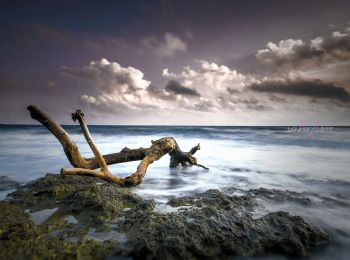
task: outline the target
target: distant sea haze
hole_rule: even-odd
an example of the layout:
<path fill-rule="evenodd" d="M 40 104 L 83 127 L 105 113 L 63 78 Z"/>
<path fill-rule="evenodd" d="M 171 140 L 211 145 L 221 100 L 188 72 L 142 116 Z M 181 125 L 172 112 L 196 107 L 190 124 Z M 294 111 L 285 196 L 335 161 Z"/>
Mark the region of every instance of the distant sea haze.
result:
<path fill-rule="evenodd" d="M 209 172 L 197 167 L 183 169 L 169 169 L 169 156 L 165 156 L 160 160 L 151 164 L 141 185 L 131 189 L 145 198 L 154 199 L 157 203 L 157 208 L 161 208 L 173 195 L 179 197 L 214 189 L 230 192 L 236 195 L 244 194 L 247 190 L 260 188 L 295 191 L 298 196 L 306 196 L 316 203 L 306 206 L 290 203 L 279 204 L 263 201 L 264 207 L 256 210 L 257 215 L 271 211 L 284 210 L 303 217 L 310 222 L 320 226 L 330 233 L 341 247 L 331 254 L 342 257 L 350 254 L 350 211 L 349 207 L 350 189 L 350 127 L 323 126 L 322 130 L 316 126 L 240 127 L 220 126 L 90 126 L 91 133 L 98 147 L 103 154 L 118 152 L 126 146 L 130 148 L 149 147 L 152 140 L 167 136 L 173 136 L 185 152 L 200 142 L 202 148 L 196 154 L 198 162 L 210 168 Z M 61 168 L 69 166 L 61 145 L 47 129 L 40 125 L 0 125 L 0 175 L 9 177 L 23 184 L 43 176 L 49 172 L 58 174 Z M 72 137 L 85 157 L 93 157 L 92 153 L 85 140 L 78 125 L 63 126 Z M 111 173 L 121 176 L 127 176 L 136 169 L 138 161 L 110 166 Z M 0 198 L 4 198 L 11 190 L 0 191 Z"/>

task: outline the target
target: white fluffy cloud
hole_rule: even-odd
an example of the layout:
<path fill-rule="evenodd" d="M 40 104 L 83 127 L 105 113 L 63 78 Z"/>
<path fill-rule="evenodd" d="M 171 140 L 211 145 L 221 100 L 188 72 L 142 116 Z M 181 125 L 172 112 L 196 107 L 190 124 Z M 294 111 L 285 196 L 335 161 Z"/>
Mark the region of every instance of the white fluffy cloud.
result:
<path fill-rule="evenodd" d="M 112 92 L 125 93 L 132 90 L 139 90 L 146 89 L 150 85 L 150 81 L 144 80 L 144 74 L 139 70 L 132 67 L 123 68 L 119 63 L 115 62 L 110 62 L 104 58 L 99 61 L 91 61 L 89 65 L 79 68 L 63 67 L 63 75 L 69 76 L 77 78 L 85 78 L 89 83 L 95 87 L 100 89 L 106 92 Z"/>
<path fill-rule="evenodd" d="M 78 67 L 63 67 L 63 77 L 73 79 L 81 86 L 85 86 L 88 93 L 81 95 L 79 99 L 83 105 L 102 111 L 114 113 L 121 110 L 125 112 L 139 111 L 148 112 L 158 110 L 191 109 L 196 109 L 195 102 L 193 105 L 190 100 L 200 100 L 200 95 L 193 90 L 180 85 L 168 85 L 160 89 L 150 87 L 151 82 L 145 79 L 143 73 L 138 69 L 131 67 L 124 68 L 118 62 L 109 62 L 106 58 L 99 61 L 91 61 L 88 66 Z"/>
<path fill-rule="evenodd" d="M 172 33 L 166 33 L 165 32 L 164 37 L 162 40 L 158 40 L 158 39 L 152 36 L 147 37 L 143 38 L 140 42 L 142 47 L 152 50 L 154 54 L 160 57 L 169 58 L 173 57 L 178 53 L 187 51 L 187 46 L 185 42 L 180 38 L 174 34 Z"/>
<path fill-rule="evenodd" d="M 211 63 L 203 60 L 198 60 L 200 67 L 197 71 L 193 69 L 188 66 L 184 67 L 180 73 L 175 73 L 171 72 L 167 69 L 163 69 L 163 77 L 170 79 L 177 80 L 185 86 L 189 87 L 194 86 L 199 92 L 204 91 L 207 93 L 209 90 L 209 94 L 226 92 L 227 88 L 239 90 L 242 90 L 245 86 L 250 84 L 255 81 L 254 77 L 247 75 L 242 74 L 223 65 L 219 65 L 215 63 Z"/>
<path fill-rule="evenodd" d="M 163 70 L 163 77 L 169 80 L 175 80 L 179 82 L 184 86 L 195 89 L 201 96 L 201 101 L 193 105 L 199 110 L 207 111 L 214 110 L 212 111 L 224 110 L 235 111 L 247 109 L 254 109 L 258 107 L 253 107 L 251 100 L 255 97 L 252 97 L 250 92 L 245 91 L 246 87 L 258 81 L 252 75 L 245 75 L 231 69 L 226 66 L 208 62 L 203 60 L 199 60 L 199 69 L 194 69 L 186 65 L 181 72 L 178 73 L 170 72 L 168 68 Z M 263 100 L 256 100 L 255 103 L 260 108 L 267 107 Z"/>
<path fill-rule="evenodd" d="M 341 96 L 344 91 L 340 94 L 338 87 L 328 87 L 320 83 L 317 89 L 312 85 L 305 90 L 293 81 L 292 84 L 286 84 L 279 86 L 277 81 L 270 78 L 258 79 L 252 75 L 240 73 L 223 65 L 212 63 L 202 60 L 198 60 L 198 66 L 192 67 L 186 66 L 179 72 L 172 72 L 165 68 L 162 74 L 167 83 L 159 88 L 152 86 L 150 81 L 145 79 L 141 70 L 131 67 L 123 67 L 118 63 L 102 59 L 98 61 L 92 61 L 88 65 L 80 67 L 63 67 L 63 74 L 66 78 L 73 79 L 85 91 L 79 98 L 81 105 L 92 110 L 106 114 L 130 116 L 142 114 L 151 118 L 156 114 L 168 117 L 174 115 L 176 119 L 189 114 L 201 117 L 198 113 L 212 113 L 216 112 L 227 117 L 233 113 L 246 114 L 253 114 L 261 110 L 277 113 L 295 101 L 295 96 L 303 97 L 304 102 L 299 99 L 297 109 L 301 107 L 301 101 L 307 108 L 310 97 L 320 97 L 320 95 L 315 95 L 313 91 L 321 91 L 325 87 L 326 94 L 322 98 L 326 97 L 327 93 L 338 91 L 332 99 L 344 101 Z M 280 52 L 288 53 L 295 43 L 289 42 L 278 46 L 270 46 L 274 48 L 283 48 Z M 265 86 L 269 82 L 276 83 L 273 87 Z"/>
<path fill-rule="evenodd" d="M 81 96 L 81 100 L 84 104 L 88 104 L 95 107 L 110 108 L 114 106 L 117 108 L 130 109 L 141 109 L 145 107 L 153 108 L 153 101 L 148 99 L 147 90 L 151 82 L 144 79 L 144 74 L 138 69 L 131 67 L 124 68 L 118 62 L 110 62 L 106 59 L 102 59 L 99 61 L 91 61 L 89 65 L 81 67 L 63 67 L 63 75 L 66 77 L 74 78 L 80 83 L 90 85 L 95 90 L 96 96 L 90 96 L 86 94 Z"/>
<path fill-rule="evenodd" d="M 163 77 L 169 82 L 161 88 L 156 88 L 151 86 L 151 82 L 145 79 L 143 73 L 138 69 L 131 67 L 124 68 L 118 62 L 110 62 L 104 58 L 99 61 L 92 61 L 87 66 L 79 67 L 63 67 L 63 75 L 67 78 L 73 79 L 81 86 L 86 86 L 86 93 L 79 97 L 81 104 L 99 111 L 114 113 L 118 111 L 124 111 L 124 113 L 135 111 L 149 112 L 160 111 L 218 111 L 222 110 L 233 111 L 249 109 L 261 108 L 265 106 L 258 100 L 254 99 L 249 94 L 244 92 L 244 88 L 257 81 L 251 76 L 242 74 L 225 66 L 200 60 L 198 69 L 193 69 L 187 66 L 179 73 L 169 72 L 168 68 L 163 70 Z"/>
<path fill-rule="evenodd" d="M 267 45 L 267 49 L 258 50 L 257 55 L 258 58 L 262 58 L 265 54 L 273 53 L 279 56 L 286 56 L 291 54 L 295 51 L 295 47 L 301 46 L 304 44 L 302 40 L 298 39 L 299 40 L 288 39 L 286 40 L 281 40 L 278 45 L 270 41 Z"/>
<path fill-rule="evenodd" d="M 305 42 L 299 39 L 297 40 L 289 39 L 285 40 L 281 40 L 278 44 L 269 42 L 266 49 L 259 50 L 256 55 L 256 58 L 266 67 L 272 69 L 272 71 L 280 73 L 288 74 L 317 68 L 321 68 L 334 66 L 334 64 L 341 63 L 350 59 L 350 28 L 344 28 L 343 30 L 334 32 L 327 37 L 317 37 L 308 42 Z"/>

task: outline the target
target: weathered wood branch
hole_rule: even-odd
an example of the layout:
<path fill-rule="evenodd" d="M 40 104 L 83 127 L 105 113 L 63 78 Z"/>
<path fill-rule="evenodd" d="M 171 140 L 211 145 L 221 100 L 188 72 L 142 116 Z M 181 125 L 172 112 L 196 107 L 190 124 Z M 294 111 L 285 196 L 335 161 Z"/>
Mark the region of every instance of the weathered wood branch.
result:
<path fill-rule="evenodd" d="M 179 166 L 180 164 L 184 167 L 188 167 L 193 165 L 204 168 L 204 169 L 209 170 L 208 168 L 198 163 L 197 160 L 193 155 L 195 153 L 199 150 L 200 150 L 200 144 L 197 144 L 199 145 L 193 147 L 189 152 L 182 152 L 178 145 L 176 145 L 175 149 L 168 154 L 171 156 L 169 168 L 175 168 Z"/>
<path fill-rule="evenodd" d="M 96 169 L 100 167 L 98 162 L 95 157 L 87 159 L 82 156 L 77 146 L 74 141 L 70 138 L 69 134 L 50 116 L 39 109 L 35 106 L 32 105 L 27 108 L 30 112 L 32 118 L 38 121 L 43 125 L 59 140 L 63 147 L 65 153 L 68 159 L 72 166 L 79 168 Z M 104 155 L 103 156 L 107 165 L 122 163 L 126 162 L 142 160 L 144 158 L 147 151 L 147 148 L 132 149 L 124 148 L 119 153 L 115 153 Z"/>
<path fill-rule="evenodd" d="M 176 141 L 173 137 L 165 137 L 155 141 L 151 141 L 152 145 L 148 148 L 131 149 L 125 148 L 119 153 L 106 155 L 102 155 L 95 144 L 92 138 L 82 112 L 79 110 L 72 114 L 72 119 L 79 122 L 86 140 L 96 157 L 89 159 L 82 157 L 76 145 L 65 130 L 49 116 L 34 106 L 29 106 L 28 109 L 31 113 L 32 118 L 37 120 L 50 130 L 61 143 L 68 159 L 75 168 L 63 168 L 60 174 L 67 175 L 83 175 L 96 177 L 116 184 L 120 186 L 134 186 L 140 184 L 147 171 L 148 166 L 166 154 L 169 154 L 171 158 L 170 167 L 172 168 L 176 167 L 180 164 L 185 167 L 195 165 L 207 169 L 209 169 L 198 163 L 196 159 L 193 155 L 196 151 L 200 149 L 200 145 L 195 146 L 188 152 L 182 152 Z M 128 177 L 122 178 L 116 176 L 110 173 L 107 165 L 111 164 L 132 161 L 141 160 L 135 172 Z M 97 168 L 101 168 L 101 170 L 94 170 Z"/>
<path fill-rule="evenodd" d="M 78 167 L 87 168 L 88 162 L 85 158 L 82 157 L 77 146 L 74 141 L 70 138 L 69 134 L 57 123 L 55 121 L 52 117 L 38 109 L 36 106 L 30 106 L 27 107 L 31 114 L 32 118 L 37 120 L 49 130 L 60 142 L 69 161 L 74 167 Z"/>
<path fill-rule="evenodd" d="M 92 138 L 89 130 L 87 126 L 84 118 L 84 114 L 80 111 L 82 110 L 77 110 L 76 112 L 72 114 L 72 118 L 74 122 L 75 122 L 77 119 L 81 127 L 85 138 L 96 158 L 100 166 L 102 172 L 103 171 L 108 171 L 108 167 L 105 161 L 99 151 Z"/>
<path fill-rule="evenodd" d="M 73 120 L 78 120 L 79 123 L 83 131 L 84 136 L 95 156 L 95 157 L 100 165 L 101 171 L 81 168 L 71 168 L 67 169 L 63 168 L 60 172 L 64 175 L 84 175 L 97 177 L 104 180 L 118 184 L 120 186 L 135 186 L 141 183 L 142 179 L 145 175 L 149 165 L 174 149 L 176 145 L 176 141 L 171 137 L 165 137 L 153 142 L 151 146 L 137 168 L 136 172 L 129 176 L 125 178 L 120 178 L 111 174 L 105 161 L 103 157 L 100 153 L 92 138 L 84 118 L 84 114 L 78 109 L 72 116 Z"/>

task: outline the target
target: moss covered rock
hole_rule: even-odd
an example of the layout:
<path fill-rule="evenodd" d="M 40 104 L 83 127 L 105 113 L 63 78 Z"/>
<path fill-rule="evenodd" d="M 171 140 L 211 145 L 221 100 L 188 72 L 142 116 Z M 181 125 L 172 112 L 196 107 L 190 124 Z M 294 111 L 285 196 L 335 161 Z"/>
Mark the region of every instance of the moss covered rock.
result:
<path fill-rule="evenodd" d="M 6 202 L 0 202 L 0 259 L 104 259 L 109 254 L 115 250 L 116 246 L 115 244 L 108 241 L 103 243 L 92 240 L 83 240 L 75 242 L 70 242 L 58 237 L 49 234 L 45 228 L 36 226 L 30 219 L 30 215 L 14 205 Z"/>
<path fill-rule="evenodd" d="M 87 177 L 48 174 L 44 177 L 19 188 L 5 201 L 0 203 L 0 259 L 12 258 L 23 259 L 32 258 L 61 259 L 102 259 L 108 256 L 130 256 L 134 258 L 181 259 L 199 259 L 206 258 L 228 259 L 234 256 L 251 256 L 271 254 L 293 255 L 302 256 L 307 254 L 311 248 L 327 243 L 329 237 L 322 230 L 304 221 L 301 217 L 293 216 L 286 212 L 274 212 L 259 218 L 253 218 L 251 213 L 257 204 L 252 192 L 245 196 L 230 196 L 217 190 L 212 190 L 189 197 L 172 199 L 164 206 L 166 210 L 159 210 L 159 206 L 153 201 L 143 199 L 128 189 Z"/>

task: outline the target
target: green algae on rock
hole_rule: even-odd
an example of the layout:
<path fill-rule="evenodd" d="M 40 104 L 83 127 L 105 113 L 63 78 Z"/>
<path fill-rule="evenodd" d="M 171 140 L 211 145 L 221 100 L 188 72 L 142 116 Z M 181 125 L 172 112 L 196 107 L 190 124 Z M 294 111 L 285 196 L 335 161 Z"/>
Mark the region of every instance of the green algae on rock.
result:
<path fill-rule="evenodd" d="M 114 256 L 129 256 L 135 258 L 181 259 L 179 258 L 194 259 L 205 258 L 228 259 L 234 256 L 253 256 L 271 254 L 293 255 L 302 256 L 308 254 L 310 248 L 328 243 L 328 235 L 318 228 L 304 221 L 301 217 L 293 216 L 286 212 L 273 212 L 259 218 L 254 218 L 252 212 L 258 204 L 252 195 L 238 196 L 230 196 L 217 190 L 211 190 L 189 197 L 171 199 L 166 206 L 172 209 L 167 212 L 158 211 L 156 203 L 151 200 L 144 200 L 129 189 L 118 186 L 92 178 L 86 178 L 79 176 L 66 176 L 49 174 L 44 177 L 20 187 L 8 197 L 6 201 L 0 203 L 0 258 L 12 255 L 16 258 L 45 258 L 102 259 L 109 255 Z M 39 214 L 46 209 L 53 214 L 36 226 L 31 219 L 35 213 Z"/>
<path fill-rule="evenodd" d="M 45 228 L 36 226 L 30 219 L 30 216 L 18 207 L 7 202 L 0 202 L 0 259 L 103 259 L 109 252 L 113 252 L 115 246 L 112 242 L 108 241 L 104 243 L 97 242 L 93 240 L 83 240 L 75 242 L 70 242 L 58 237 L 50 235 Z"/>

